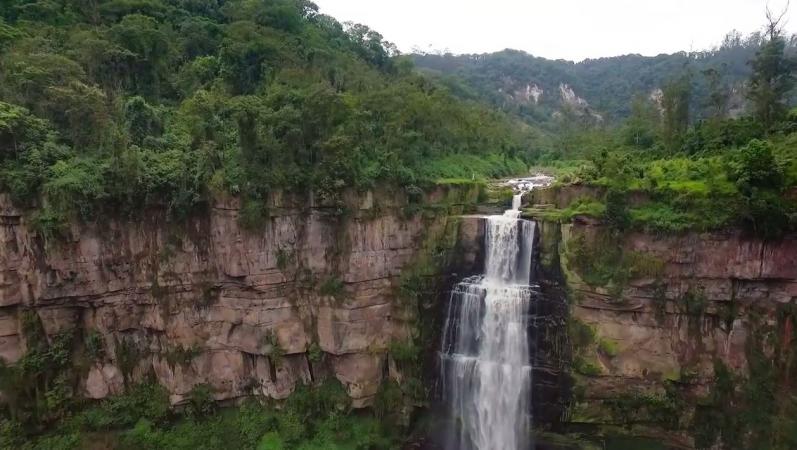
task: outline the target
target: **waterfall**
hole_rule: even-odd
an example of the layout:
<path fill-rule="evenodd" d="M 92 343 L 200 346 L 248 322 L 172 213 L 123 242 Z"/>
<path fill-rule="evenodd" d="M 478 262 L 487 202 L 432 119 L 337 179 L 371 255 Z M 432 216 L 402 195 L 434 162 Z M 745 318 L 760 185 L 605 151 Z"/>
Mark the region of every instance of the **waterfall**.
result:
<path fill-rule="evenodd" d="M 512 208 L 500 215 L 486 217 L 485 255 L 484 274 L 466 278 L 456 285 L 451 292 L 440 351 L 443 396 L 450 410 L 455 425 L 448 438 L 447 450 L 527 450 L 530 446 L 532 369 L 529 344 L 528 327 L 534 300 L 539 292 L 530 282 L 535 223 L 520 219 L 521 194 L 513 196 Z"/>

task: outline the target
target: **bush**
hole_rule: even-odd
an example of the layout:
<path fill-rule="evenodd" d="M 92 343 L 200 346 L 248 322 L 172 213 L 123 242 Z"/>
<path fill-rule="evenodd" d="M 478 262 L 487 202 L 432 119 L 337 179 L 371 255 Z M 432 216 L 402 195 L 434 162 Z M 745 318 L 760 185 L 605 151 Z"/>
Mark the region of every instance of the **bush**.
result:
<path fill-rule="evenodd" d="M 188 397 L 188 402 L 185 408 L 186 416 L 196 419 L 209 416 L 216 411 L 216 404 L 211 386 L 204 384 L 200 384 L 194 386 L 191 390 Z"/>
<path fill-rule="evenodd" d="M 419 178 L 426 180 L 435 180 L 440 181 L 461 179 L 474 181 L 500 178 L 510 176 L 524 175 L 528 173 L 528 166 L 520 160 L 496 154 L 490 154 L 481 156 L 470 154 L 457 154 L 424 162 L 418 169 Z"/>
<path fill-rule="evenodd" d="M 768 142 L 753 140 L 746 146 L 740 149 L 734 157 L 732 163 L 732 174 L 737 184 L 743 192 L 748 192 L 755 188 L 765 188 L 778 190 L 782 188 L 784 180 L 784 168 L 782 163 L 776 159 Z"/>
<path fill-rule="evenodd" d="M 604 219 L 609 225 L 618 230 L 624 230 L 630 225 L 630 219 L 627 202 L 627 197 L 625 193 L 615 189 L 609 189 L 605 197 L 605 204 Z"/>
<path fill-rule="evenodd" d="M 600 339 L 598 345 L 598 349 L 605 355 L 609 357 L 616 357 L 619 351 L 618 346 L 616 342 L 608 339 Z"/>
<path fill-rule="evenodd" d="M 262 229 L 265 224 L 268 217 L 268 211 L 263 201 L 252 199 L 244 199 L 239 213 L 239 222 L 243 228 L 254 231 Z"/>
<path fill-rule="evenodd" d="M 170 417 L 170 405 L 168 394 L 164 388 L 159 385 L 150 383 L 143 383 L 132 387 L 127 393 L 104 400 L 98 405 L 80 413 L 76 418 L 76 422 L 83 428 L 95 431 L 118 429 L 131 426 L 144 419 L 153 424 L 162 424 Z"/>
<path fill-rule="evenodd" d="M 345 293 L 345 285 L 343 281 L 339 277 L 335 276 L 331 276 L 326 278 L 319 287 L 319 294 L 323 296 L 327 296 L 332 297 L 339 299 L 343 297 Z"/>
<path fill-rule="evenodd" d="M 84 343 L 87 354 L 92 361 L 98 361 L 102 359 L 105 351 L 103 338 L 101 334 L 95 330 L 91 330 L 86 333 Z"/>
<path fill-rule="evenodd" d="M 274 432 L 270 432 L 265 434 L 260 442 L 257 447 L 257 450 L 283 450 L 286 448 L 282 437 L 278 433 Z"/>
<path fill-rule="evenodd" d="M 794 209 L 793 205 L 787 203 L 778 193 L 767 190 L 753 188 L 745 198 L 742 211 L 742 222 L 746 229 L 756 235 L 765 239 L 776 239 L 781 237 L 787 232 L 795 228 L 792 216 Z"/>

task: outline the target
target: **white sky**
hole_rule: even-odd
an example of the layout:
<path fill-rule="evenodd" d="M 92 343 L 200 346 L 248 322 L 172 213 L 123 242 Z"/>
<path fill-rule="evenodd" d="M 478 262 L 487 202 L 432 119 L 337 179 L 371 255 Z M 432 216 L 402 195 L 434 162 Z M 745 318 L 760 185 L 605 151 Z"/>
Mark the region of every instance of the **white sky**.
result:
<path fill-rule="evenodd" d="M 554 59 L 567 59 L 577 61 L 587 58 L 635 53 L 646 55 L 707 49 L 719 43 L 728 31 L 736 28 L 745 34 L 763 28 L 767 3 L 775 11 L 781 11 L 788 0 L 384 0 L 314 0 L 322 12 L 337 18 L 340 22 L 350 21 L 362 23 L 383 34 L 386 39 L 396 44 L 402 52 L 410 52 L 415 48 L 426 50 L 447 50 L 453 53 L 476 53 L 491 52 L 509 48 L 524 50 L 534 55 Z M 787 13 L 786 30 L 791 33 L 797 30 L 797 1 Z"/>

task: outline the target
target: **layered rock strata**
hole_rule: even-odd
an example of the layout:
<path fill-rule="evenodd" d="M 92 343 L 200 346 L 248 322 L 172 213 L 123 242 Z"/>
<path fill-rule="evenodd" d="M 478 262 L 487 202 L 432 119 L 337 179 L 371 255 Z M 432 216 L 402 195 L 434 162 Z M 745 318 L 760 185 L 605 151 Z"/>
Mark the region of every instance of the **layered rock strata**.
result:
<path fill-rule="evenodd" d="M 455 193 L 441 188 L 417 204 L 391 192 L 346 195 L 344 207 L 304 198 L 276 195 L 269 200 L 267 220 L 253 231 L 240 226 L 241 204 L 235 199 L 217 199 L 205 211 L 180 222 L 169 222 L 162 208 L 151 208 L 132 219 L 103 217 L 91 222 L 73 222 L 64 236 L 46 239 L 34 230 L 28 213 L 15 207 L 6 196 L 0 196 L 0 358 L 7 364 L 15 364 L 27 351 L 22 321 L 33 318 L 50 340 L 67 331 L 77 336 L 78 348 L 91 339 L 103 349 L 81 369 L 81 395 L 97 399 L 121 392 L 126 385 L 152 377 L 168 389 L 173 405 L 183 402 L 197 384 L 209 385 L 217 400 L 230 400 L 254 394 L 279 399 L 287 397 L 299 383 L 309 383 L 332 375 L 343 383 L 357 407 L 370 404 L 388 370 L 390 343 L 411 336 L 418 311 L 396 300 L 401 274 L 430 245 L 430 236 L 455 236 L 447 242 L 468 241 L 475 236 L 457 238 L 461 221 L 451 217 L 462 212 L 462 205 L 475 200 L 476 192 Z M 437 251 L 452 252 L 452 244 Z"/>

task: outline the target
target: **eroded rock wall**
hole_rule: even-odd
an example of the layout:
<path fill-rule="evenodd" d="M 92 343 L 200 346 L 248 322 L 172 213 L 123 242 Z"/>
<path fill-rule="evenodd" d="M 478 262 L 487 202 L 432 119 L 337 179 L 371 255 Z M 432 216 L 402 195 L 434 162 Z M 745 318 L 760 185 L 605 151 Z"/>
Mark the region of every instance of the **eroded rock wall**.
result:
<path fill-rule="evenodd" d="M 391 341 L 409 338 L 419 311 L 396 299 L 402 270 L 413 264 L 418 255 L 433 246 L 439 252 L 453 252 L 457 243 L 478 239 L 478 230 L 466 226 L 459 237 L 463 205 L 476 200 L 476 192 L 450 192 L 445 189 L 428 194 L 419 207 L 393 192 L 347 195 L 345 211 L 305 198 L 274 195 L 269 202 L 269 216 L 256 231 L 244 229 L 240 224 L 241 207 L 236 199 L 217 199 L 207 211 L 180 222 L 168 222 L 162 208 L 143 211 L 134 220 L 102 217 L 90 222 L 72 223 L 66 237 L 46 240 L 33 229 L 28 214 L 14 207 L 6 196 L 0 196 L 0 359 L 12 365 L 24 355 L 26 346 L 23 321 L 32 319 L 40 323 L 49 340 L 65 331 L 77 334 L 78 347 L 91 340 L 103 348 L 82 369 L 80 391 L 89 398 L 102 398 L 122 391 L 126 384 L 152 377 L 167 388 L 174 404 L 182 402 L 196 384 L 209 384 L 217 401 L 258 394 L 277 399 L 288 397 L 298 383 L 307 383 L 329 376 L 337 377 L 346 387 L 356 406 L 368 405 L 386 375 Z M 476 260 L 466 245 L 461 249 L 461 261 Z"/>
<path fill-rule="evenodd" d="M 793 305 L 797 303 L 797 236 L 787 236 L 775 241 L 764 241 L 735 230 L 707 233 L 658 234 L 615 230 L 593 218 L 575 218 L 572 223 L 542 222 L 541 262 L 549 279 L 559 279 L 566 291 L 570 306 L 569 333 L 573 351 L 571 373 L 574 384 L 565 423 L 581 426 L 621 426 L 625 430 L 649 435 L 677 447 L 696 448 L 695 429 L 701 426 L 694 410 L 710 401 L 716 381 L 718 363 L 740 380 L 750 376 L 750 356 L 762 359 L 786 380 L 794 375 L 789 363 L 792 353 Z M 542 191 L 532 199 L 563 208 L 572 199 L 584 195 L 583 189 L 570 195 L 559 194 L 554 198 Z"/>

